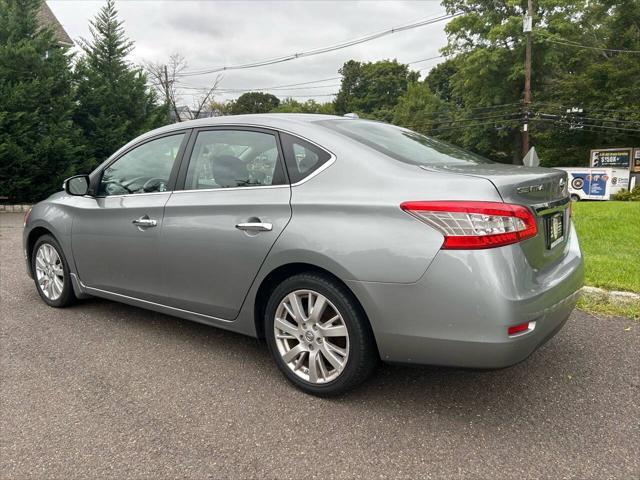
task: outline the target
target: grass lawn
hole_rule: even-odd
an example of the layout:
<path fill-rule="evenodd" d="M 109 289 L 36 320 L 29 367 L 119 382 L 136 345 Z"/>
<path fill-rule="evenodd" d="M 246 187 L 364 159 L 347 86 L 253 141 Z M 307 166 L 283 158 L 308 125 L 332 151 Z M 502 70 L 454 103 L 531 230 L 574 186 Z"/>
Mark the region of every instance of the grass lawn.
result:
<path fill-rule="evenodd" d="M 591 201 L 573 203 L 573 216 L 581 247 L 584 254 L 586 267 L 585 284 L 612 290 L 620 290 L 640 292 L 640 202 Z"/>
<path fill-rule="evenodd" d="M 585 259 L 585 284 L 610 290 L 619 290 L 640 292 L 640 202 L 591 201 L 573 203 L 573 216 L 580 243 Z M 590 300 L 583 300 L 579 306 L 594 313 L 620 315 L 640 319 L 640 304 L 618 309 L 615 305 L 606 305 Z"/>

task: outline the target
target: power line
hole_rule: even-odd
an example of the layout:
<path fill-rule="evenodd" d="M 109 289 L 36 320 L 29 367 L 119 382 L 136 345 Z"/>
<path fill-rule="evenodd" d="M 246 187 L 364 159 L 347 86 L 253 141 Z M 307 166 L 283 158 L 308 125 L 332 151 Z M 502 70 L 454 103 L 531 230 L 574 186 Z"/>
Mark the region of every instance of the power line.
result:
<path fill-rule="evenodd" d="M 535 113 L 542 116 L 546 118 L 561 120 L 565 119 L 569 117 L 575 120 L 574 124 L 575 123 L 580 122 L 584 120 L 591 121 L 597 121 L 607 123 L 607 122 L 614 123 L 623 124 L 627 125 L 632 124 L 640 125 L 640 121 L 635 120 L 619 119 L 596 117 L 589 117 L 585 116 L 580 112 L 568 112 L 565 114 L 548 114 L 540 112 Z"/>
<path fill-rule="evenodd" d="M 635 50 L 613 49 L 600 47 L 596 47 L 584 45 L 578 43 L 567 41 L 561 41 L 552 39 L 546 36 L 543 40 L 548 42 L 573 47 L 607 52 L 622 53 L 640 54 L 640 50 Z"/>
<path fill-rule="evenodd" d="M 456 13 L 452 14 L 446 14 L 393 28 L 361 37 L 341 43 L 275 58 L 267 59 L 243 64 L 219 67 L 197 71 L 185 72 L 179 75 L 183 77 L 194 76 L 233 70 L 254 68 L 269 65 L 280 63 L 306 57 L 322 54 L 360 44 L 383 37 L 384 36 L 436 23 L 453 18 L 462 13 Z"/>
<path fill-rule="evenodd" d="M 594 108 L 587 106 L 578 103 L 578 105 L 586 111 L 613 113 L 630 114 L 634 114 L 638 113 L 638 110 L 628 109 L 612 109 Z M 553 108 L 564 109 L 568 109 L 575 108 L 576 105 L 571 106 L 554 103 L 546 102 L 533 102 L 533 105 L 543 105 L 548 106 Z"/>
<path fill-rule="evenodd" d="M 266 87 L 259 87 L 244 89 L 235 89 L 231 88 L 227 89 L 222 88 L 217 90 L 217 92 L 224 93 L 240 93 L 256 91 L 289 90 L 287 87 L 294 87 L 341 79 L 341 76 L 324 78 L 322 79 L 304 82 Z M 179 80 L 175 82 L 181 86 L 181 88 L 193 90 L 208 90 L 210 87 L 189 85 Z M 435 56 L 409 62 L 404 65 L 411 65 L 437 59 L 444 57 L 444 55 Z M 314 87 L 306 87 L 310 89 L 321 88 L 328 88 L 341 85 L 339 83 Z M 420 72 L 431 69 L 433 67 L 427 67 L 416 71 Z M 297 88 L 292 88 L 290 90 L 300 90 Z M 306 88 L 302 88 L 303 91 Z"/>
<path fill-rule="evenodd" d="M 566 125 L 574 127 L 575 131 L 577 129 L 575 127 L 587 127 L 600 129 L 611 130 L 623 131 L 628 132 L 635 132 L 640 133 L 640 129 L 634 129 L 628 128 L 607 126 L 601 125 L 597 125 L 582 123 L 561 121 L 552 119 L 540 118 L 536 117 L 531 120 L 541 121 L 552 122 L 559 125 Z"/>

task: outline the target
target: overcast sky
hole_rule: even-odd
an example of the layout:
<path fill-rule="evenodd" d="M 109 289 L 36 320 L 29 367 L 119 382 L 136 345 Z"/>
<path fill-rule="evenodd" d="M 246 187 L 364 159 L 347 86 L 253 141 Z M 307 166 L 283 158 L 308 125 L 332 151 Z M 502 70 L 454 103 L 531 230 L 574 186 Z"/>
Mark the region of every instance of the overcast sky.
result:
<path fill-rule="evenodd" d="M 165 62 L 171 53 L 180 52 L 187 60 L 189 69 L 193 70 L 262 60 L 326 46 L 383 30 L 436 16 L 445 12 L 439 1 L 376 2 L 372 1 L 287 1 L 152 1 L 120 0 L 115 3 L 127 34 L 136 43 L 131 60 L 137 63 L 144 61 Z M 252 69 L 225 72 L 221 88 L 250 89 L 311 81 L 337 76 L 339 67 L 347 60 L 371 61 L 396 58 L 399 62 L 410 62 L 439 55 L 438 51 L 446 42 L 444 22 L 393 34 L 359 45 L 320 55 Z M 73 40 L 89 37 L 88 22 L 103 5 L 104 1 L 46 0 L 50 7 Z M 327 85 L 320 88 L 301 88 L 271 91 L 281 98 L 292 96 L 301 101 L 311 98 L 324 102 L 333 99 L 328 94 L 337 92 L 339 79 L 309 86 Z M 215 75 L 184 78 L 191 86 L 207 85 Z M 436 65 L 441 59 L 412 65 L 413 69 L 427 69 Z M 223 93 L 216 96 L 217 101 L 236 98 L 240 94 Z"/>

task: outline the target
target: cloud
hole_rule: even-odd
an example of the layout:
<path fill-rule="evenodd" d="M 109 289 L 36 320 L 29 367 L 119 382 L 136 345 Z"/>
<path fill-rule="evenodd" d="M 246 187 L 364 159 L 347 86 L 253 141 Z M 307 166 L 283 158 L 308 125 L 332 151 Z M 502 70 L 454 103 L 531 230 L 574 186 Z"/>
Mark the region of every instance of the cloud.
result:
<path fill-rule="evenodd" d="M 180 52 L 187 60 L 191 70 L 248 62 L 281 56 L 337 43 L 371 33 L 438 15 L 444 10 L 437 1 L 382 2 L 314 1 L 287 2 L 275 1 L 129 1 L 115 3 L 127 34 L 136 44 L 131 60 L 135 62 L 166 60 L 172 52 Z M 226 72 L 220 87 L 228 89 L 244 89 L 303 82 L 336 76 L 339 68 L 347 60 L 373 61 L 387 58 L 407 62 L 438 55 L 438 49 L 445 45 L 446 39 L 443 22 L 384 37 L 364 44 L 325 54 L 259 68 Z M 61 0 L 47 2 L 72 38 L 89 37 L 88 23 L 105 2 Z M 283 90 L 272 91 L 279 97 L 310 95 L 320 101 L 330 100 L 326 95 L 337 91 L 337 87 Z M 207 85 L 216 75 L 203 75 L 183 80 L 194 86 Z M 223 93 L 217 96 L 218 101 L 234 98 L 240 94 Z M 438 60 L 415 65 L 415 69 L 435 66 Z"/>

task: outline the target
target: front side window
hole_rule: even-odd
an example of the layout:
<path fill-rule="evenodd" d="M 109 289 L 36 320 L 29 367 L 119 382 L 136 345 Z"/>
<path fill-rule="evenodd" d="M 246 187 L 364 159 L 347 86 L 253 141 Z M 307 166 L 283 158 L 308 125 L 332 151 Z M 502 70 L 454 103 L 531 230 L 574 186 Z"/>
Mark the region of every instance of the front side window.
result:
<path fill-rule="evenodd" d="M 213 130 L 200 132 L 197 137 L 190 160 L 185 183 L 185 189 L 190 190 L 265 186 L 276 185 L 285 183 L 284 174 L 276 141 L 276 137 L 272 134 L 246 130 Z"/>
<path fill-rule="evenodd" d="M 129 151 L 104 170 L 99 188 L 98 195 L 103 196 L 148 193 L 166 191 L 172 169 L 185 134 L 180 134 L 169 136 L 147 142 Z"/>

